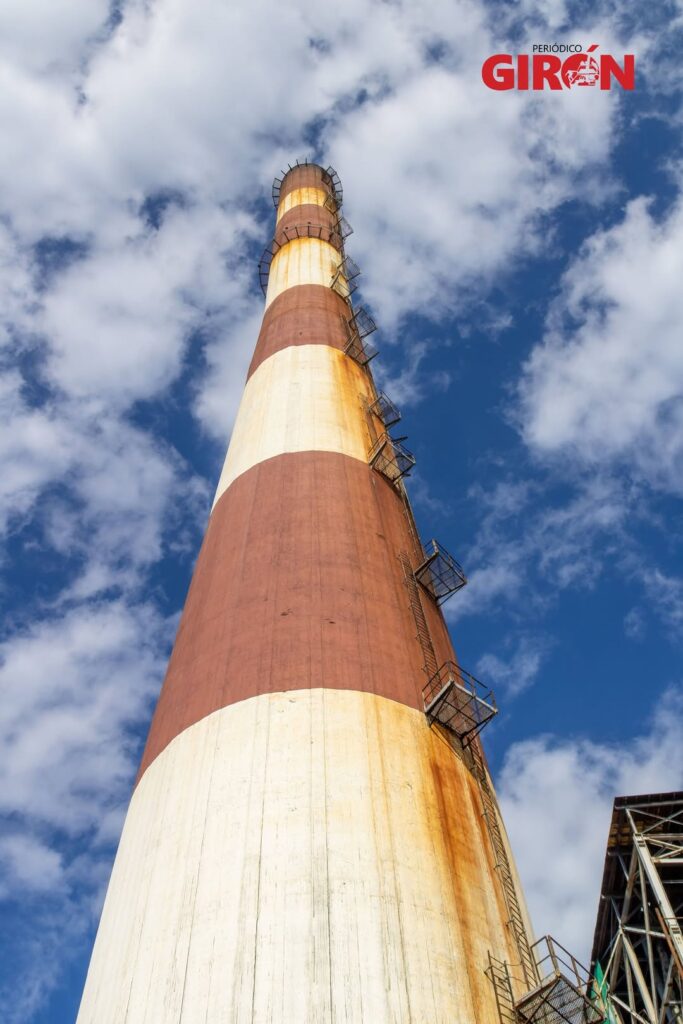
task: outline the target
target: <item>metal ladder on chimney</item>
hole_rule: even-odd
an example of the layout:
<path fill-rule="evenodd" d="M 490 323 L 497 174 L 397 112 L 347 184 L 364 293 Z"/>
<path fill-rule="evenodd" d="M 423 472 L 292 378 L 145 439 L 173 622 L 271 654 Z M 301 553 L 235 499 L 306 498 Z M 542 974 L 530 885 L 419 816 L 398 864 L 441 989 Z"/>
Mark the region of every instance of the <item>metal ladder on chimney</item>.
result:
<path fill-rule="evenodd" d="M 422 605 L 417 582 L 407 552 L 401 551 L 398 556 L 401 563 L 404 575 L 404 582 L 408 591 L 410 605 L 417 631 L 416 638 L 420 645 L 424 659 L 423 668 L 428 679 L 432 679 L 438 671 L 438 665 L 431 637 Z"/>
<path fill-rule="evenodd" d="M 474 775 L 478 783 L 483 805 L 483 814 L 494 853 L 497 871 L 499 875 L 509 916 L 508 923 L 519 952 L 521 966 L 529 989 L 537 984 L 538 974 L 535 962 L 529 943 L 509 860 L 500 828 L 495 800 L 489 784 L 478 739 L 468 746 L 473 760 Z M 432 679 L 439 669 L 431 636 L 422 605 L 417 581 L 407 552 L 401 551 L 398 556 L 401 563 L 417 632 L 416 638 L 420 644 L 424 659 L 424 670 L 428 679 Z"/>
<path fill-rule="evenodd" d="M 485 971 L 493 985 L 498 1013 L 501 1024 L 518 1024 L 518 1019 L 515 1010 L 515 1005 L 508 963 L 493 958 L 489 952 L 489 966 Z"/>
<path fill-rule="evenodd" d="M 404 483 L 400 481 L 397 489 L 398 489 L 402 502 L 402 509 L 414 547 L 414 554 L 420 564 L 424 559 L 425 555 L 423 546 L 421 542 L 411 506 Z"/>
<path fill-rule="evenodd" d="M 475 741 L 470 746 L 474 767 L 474 773 L 478 783 L 484 809 L 483 813 L 496 861 L 495 867 L 499 875 L 509 916 L 508 924 L 512 932 L 519 953 L 521 966 L 527 986 L 532 989 L 538 982 L 538 971 L 530 946 L 512 873 L 511 866 L 501 831 L 495 800 L 488 779 L 479 743 Z"/>

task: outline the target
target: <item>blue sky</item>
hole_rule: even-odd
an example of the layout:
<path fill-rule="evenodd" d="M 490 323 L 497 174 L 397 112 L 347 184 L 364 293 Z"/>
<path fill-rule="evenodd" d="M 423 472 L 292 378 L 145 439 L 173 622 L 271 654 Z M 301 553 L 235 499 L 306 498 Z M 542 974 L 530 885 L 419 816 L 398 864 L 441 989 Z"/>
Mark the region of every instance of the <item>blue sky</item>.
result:
<path fill-rule="evenodd" d="M 589 949 L 611 801 L 615 794 L 683 787 L 681 492 L 683 488 L 683 176 L 681 158 L 681 4 L 528 0 L 502 4 L 446 0 L 330 5 L 188 1 L 9 0 L 0 12 L 0 310 L 2 602 L 0 757 L 0 995 L 4 1021 L 58 1024 L 74 1018 L 117 837 L 256 337 L 262 306 L 255 264 L 272 228 L 271 180 L 289 160 L 304 154 L 334 164 L 344 184 L 351 253 L 363 269 L 362 296 L 380 322 L 378 380 L 399 405 L 418 462 L 411 489 L 422 536 L 439 538 L 464 565 L 471 583 L 445 607 L 462 664 L 495 687 L 501 712 L 485 738 L 536 926 L 586 956 Z M 598 42 L 604 52 L 637 54 L 636 92 L 493 93 L 482 86 L 478 71 L 486 55 L 552 41 Z"/>

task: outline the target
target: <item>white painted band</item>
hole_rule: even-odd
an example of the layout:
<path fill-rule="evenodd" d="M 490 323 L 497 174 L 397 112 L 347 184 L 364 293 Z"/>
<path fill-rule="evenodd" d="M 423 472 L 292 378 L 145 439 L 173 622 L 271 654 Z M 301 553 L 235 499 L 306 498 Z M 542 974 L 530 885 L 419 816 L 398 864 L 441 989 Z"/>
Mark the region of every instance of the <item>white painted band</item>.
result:
<path fill-rule="evenodd" d="M 339 350 L 326 345 L 293 345 L 274 353 L 259 366 L 249 379 L 245 387 L 216 494 L 214 505 L 235 478 L 261 461 L 287 452 L 328 451 L 344 454 L 366 462 L 371 440 L 364 408 L 374 400 L 369 378 L 355 362 Z"/>
<path fill-rule="evenodd" d="M 340 265 L 341 256 L 338 250 L 330 243 L 318 238 L 296 238 L 282 246 L 275 255 L 270 266 L 265 308 L 279 295 L 290 287 L 313 284 L 329 287 Z"/>
<path fill-rule="evenodd" d="M 77 1024 L 350 1024 L 495 1024 L 498 1020 L 493 987 L 485 975 L 488 954 L 513 962 L 515 956 L 505 923 L 507 916 L 473 776 L 420 712 L 383 698 L 359 692 L 317 689 L 264 695 L 219 710 L 179 734 L 147 769 L 132 798 L 108 890 Z"/>
<path fill-rule="evenodd" d="M 296 206 L 301 205 L 309 205 L 324 206 L 328 193 L 321 189 L 313 187 L 305 187 L 294 189 L 286 194 L 279 204 L 277 214 L 278 222 L 283 215 Z"/>

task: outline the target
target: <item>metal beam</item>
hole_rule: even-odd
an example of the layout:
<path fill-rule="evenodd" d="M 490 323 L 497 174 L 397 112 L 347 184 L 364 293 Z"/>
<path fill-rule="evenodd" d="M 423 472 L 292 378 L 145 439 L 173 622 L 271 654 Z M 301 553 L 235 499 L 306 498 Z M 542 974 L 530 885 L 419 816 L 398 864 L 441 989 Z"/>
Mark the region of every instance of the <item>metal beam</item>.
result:
<path fill-rule="evenodd" d="M 638 832 L 629 809 L 627 813 L 633 829 L 634 837 L 634 848 L 659 906 L 662 925 L 670 938 L 680 970 L 683 974 L 683 934 L 656 866 L 653 862 L 646 838 Z"/>
<path fill-rule="evenodd" d="M 654 1005 L 636 953 L 627 935 L 622 932 L 622 940 L 629 967 L 635 980 L 643 1003 L 648 1014 L 651 1024 L 657 1024 L 657 1013 Z M 631 1002 L 634 1002 L 633 996 L 632 985 L 629 988 L 629 997 Z"/>

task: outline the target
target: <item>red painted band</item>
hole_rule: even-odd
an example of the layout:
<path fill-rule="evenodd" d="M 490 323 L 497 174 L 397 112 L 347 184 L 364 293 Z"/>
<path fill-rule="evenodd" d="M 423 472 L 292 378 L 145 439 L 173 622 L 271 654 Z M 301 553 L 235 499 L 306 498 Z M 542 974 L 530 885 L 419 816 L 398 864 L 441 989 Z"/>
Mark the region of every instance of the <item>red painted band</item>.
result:
<path fill-rule="evenodd" d="M 140 775 L 175 736 L 213 711 L 263 693 L 322 687 L 370 692 L 421 710 L 424 662 L 398 552 L 408 551 L 414 566 L 417 560 L 400 496 L 390 484 L 366 464 L 340 454 L 325 452 L 286 454 L 263 462 L 236 478 L 214 508 L 202 546 L 143 757 Z M 426 594 L 422 599 L 439 663 L 454 657 L 440 610 Z"/>
<path fill-rule="evenodd" d="M 287 194 L 295 189 L 309 187 L 318 188 L 329 194 L 330 190 L 329 184 L 323 179 L 324 171 L 319 165 L 309 164 L 295 167 L 288 171 L 282 181 L 280 192 L 280 203 Z"/>
<path fill-rule="evenodd" d="M 310 236 L 319 237 L 331 243 L 335 248 L 340 249 L 343 241 L 337 230 L 337 221 L 336 216 L 320 206 L 312 204 L 302 204 L 293 207 L 282 216 L 277 224 L 274 237 L 276 242 L 281 245 L 285 244 L 299 233 L 305 237 L 304 226 L 311 225 Z"/>
<path fill-rule="evenodd" d="M 344 351 L 348 342 L 348 337 L 342 318 L 348 319 L 350 312 L 347 302 L 332 289 L 319 285 L 296 285 L 285 290 L 266 309 L 258 339 L 248 373 L 248 378 L 263 361 L 275 353 L 293 345 L 324 344 Z"/>

